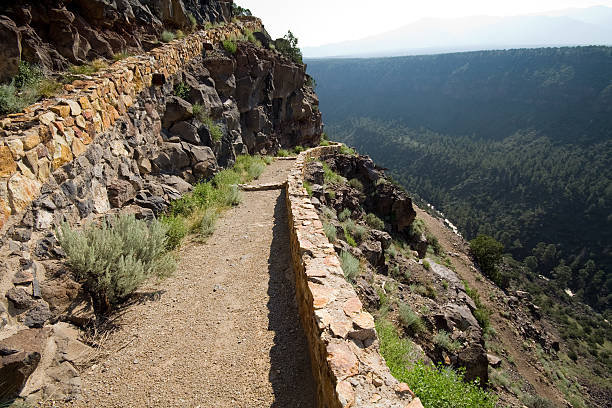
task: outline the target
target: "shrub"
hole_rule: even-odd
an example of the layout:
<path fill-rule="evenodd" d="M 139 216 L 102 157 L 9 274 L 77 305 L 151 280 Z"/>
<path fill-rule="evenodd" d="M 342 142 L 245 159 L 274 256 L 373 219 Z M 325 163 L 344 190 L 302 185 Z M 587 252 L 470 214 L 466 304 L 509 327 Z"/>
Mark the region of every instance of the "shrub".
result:
<path fill-rule="evenodd" d="M 197 25 L 197 21 L 193 14 L 189 13 L 188 12 L 188 17 L 190 21 L 192 28 L 195 28 Z"/>
<path fill-rule="evenodd" d="M 188 96 L 191 90 L 191 87 L 185 83 L 181 81 L 174 85 L 174 94 L 178 97 L 182 99 L 187 99 Z M 194 117 L 196 114 L 194 110 L 194 112 Z M 200 112 L 200 110 L 198 114 L 199 116 Z"/>
<path fill-rule="evenodd" d="M 339 152 L 342 154 L 354 156 L 356 155 L 356 151 L 353 149 L 345 145 L 341 145 Z"/>
<path fill-rule="evenodd" d="M 289 58 L 294 62 L 298 64 L 303 64 L 301 51 L 298 47 L 298 40 L 291 31 L 287 31 L 289 32 L 282 38 L 275 40 L 274 44 L 277 51 Z"/>
<path fill-rule="evenodd" d="M 247 171 L 250 178 L 253 179 L 258 179 L 264 171 L 266 166 L 264 163 L 254 162 L 249 166 Z M 311 192 L 308 194 L 310 195 L 313 193 Z"/>
<path fill-rule="evenodd" d="M 298 154 L 299 154 L 307 149 L 303 146 L 298 145 L 293 148 L 293 153 Z"/>
<path fill-rule="evenodd" d="M 323 217 L 329 220 L 330 219 L 334 219 L 336 216 L 336 211 L 331 208 L 327 207 L 323 207 L 321 212 L 322 212 Z"/>
<path fill-rule="evenodd" d="M 130 55 L 131 54 L 125 51 L 123 51 L 119 53 L 115 53 L 113 56 L 113 60 L 115 61 L 119 61 L 129 57 Z"/>
<path fill-rule="evenodd" d="M 237 16 L 252 16 L 252 14 L 250 10 L 237 5 L 234 3 L 232 3 L 232 15 Z"/>
<path fill-rule="evenodd" d="M 324 222 L 323 223 L 323 229 L 325 233 L 326 236 L 331 243 L 335 242 L 337 238 L 337 233 L 336 228 L 334 225 Z"/>
<path fill-rule="evenodd" d="M 356 239 L 361 240 L 362 240 L 367 233 L 367 228 L 361 225 L 355 225 L 355 226 L 352 233 L 351 233 Z"/>
<path fill-rule="evenodd" d="M 423 266 L 426 270 L 430 270 L 431 269 L 431 265 L 430 264 L 427 260 L 423 260 L 422 264 Z"/>
<path fill-rule="evenodd" d="M 77 75 L 91 75 L 99 71 L 108 67 L 108 64 L 102 59 L 96 59 L 87 64 L 76 66 L 72 65 L 69 69 L 70 73 Z"/>
<path fill-rule="evenodd" d="M 99 311 L 105 312 L 131 294 L 144 280 L 153 275 L 162 276 L 173 271 L 175 267 L 174 259 L 167 253 L 167 227 L 162 223 L 155 221 L 149 223 L 134 218 L 134 216 L 127 215 L 105 219 L 100 225 L 88 224 L 81 231 L 72 229 L 68 223 L 62 223 L 57 232 L 58 240 L 67 257 L 67 262 L 74 272 L 78 280 L 83 281 L 95 300 Z"/>
<path fill-rule="evenodd" d="M 351 211 L 347 208 L 346 208 L 342 210 L 338 216 L 338 219 L 342 222 L 350 218 L 351 214 Z"/>
<path fill-rule="evenodd" d="M 227 52 L 231 54 L 235 54 L 237 51 L 237 44 L 235 41 L 231 40 L 224 40 L 222 43 L 223 47 Z"/>
<path fill-rule="evenodd" d="M 425 327 L 420 317 L 411 309 L 409 305 L 405 303 L 401 303 L 399 306 L 399 318 L 400 322 L 405 329 L 411 331 L 414 335 L 424 331 Z"/>
<path fill-rule="evenodd" d="M 441 329 L 434 337 L 434 343 L 442 348 L 447 351 L 451 352 L 455 352 L 461 348 L 461 344 L 459 342 L 451 340 L 449 334 L 445 331 Z"/>
<path fill-rule="evenodd" d="M 342 183 L 346 180 L 343 177 L 336 173 L 332 170 L 331 169 L 327 163 L 323 163 L 324 177 L 325 182 L 326 184 L 331 183 Z"/>
<path fill-rule="evenodd" d="M 555 406 L 551 401 L 545 398 L 538 395 L 527 395 L 523 402 L 530 408 L 554 408 Z"/>
<path fill-rule="evenodd" d="M 342 251 L 340 255 L 342 267 L 345 279 L 349 282 L 353 283 L 358 275 L 360 267 L 359 260 L 353 256 L 353 255 L 346 251 Z"/>
<path fill-rule="evenodd" d="M 166 30 L 164 30 L 161 35 L 160 40 L 165 43 L 167 43 L 173 41 L 176 37 L 174 33 Z"/>
<path fill-rule="evenodd" d="M 487 309 L 483 308 L 478 308 L 472 312 L 474 313 L 473 314 L 482 329 L 485 330 L 489 327 L 490 323 L 490 313 Z"/>
<path fill-rule="evenodd" d="M 358 179 L 354 178 L 349 181 L 349 185 L 354 188 L 360 191 L 362 191 L 364 187 L 363 185 Z"/>
<path fill-rule="evenodd" d="M 182 39 L 186 36 L 185 35 L 182 30 L 177 30 L 175 34 L 177 39 Z"/>
<path fill-rule="evenodd" d="M 499 285 L 501 282 L 501 277 L 496 265 L 502 260 L 502 253 L 504 248 L 502 244 L 489 236 L 480 234 L 470 242 L 470 249 L 475 259 L 481 268 L 484 274 L 490 278 Z"/>
<path fill-rule="evenodd" d="M 290 152 L 288 150 L 284 149 L 279 149 L 276 155 L 278 157 L 286 157 L 290 156 Z"/>
<path fill-rule="evenodd" d="M 214 142 L 219 142 L 223 137 L 223 130 L 219 125 L 215 124 L 212 118 L 206 114 L 203 106 L 197 103 L 192 106 L 194 116 L 199 120 L 206 126 L 209 131 L 211 138 Z"/>
<path fill-rule="evenodd" d="M 311 198 L 312 195 L 312 187 L 311 183 L 305 180 L 304 179 L 303 185 L 307 193 Z"/>
<path fill-rule="evenodd" d="M 205 210 L 200 223 L 200 227 L 199 234 L 202 238 L 206 238 L 210 236 L 214 233 L 217 216 L 217 212 L 215 208 L 209 208 Z"/>
<path fill-rule="evenodd" d="M 371 227 L 378 230 L 383 230 L 385 226 L 384 221 L 383 221 L 374 214 L 372 213 L 368 213 L 370 214 L 367 214 L 365 219 L 367 224 Z"/>
<path fill-rule="evenodd" d="M 180 247 L 182 241 L 188 233 L 188 228 L 183 218 L 178 216 L 170 215 L 172 216 L 165 216 L 161 218 L 161 222 L 167 226 L 167 239 L 166 243 L 167 249 L 172 250 Z"/>
<path fill-rule="evenodd" d="M 0 114 L 20 112 L 26 107 L 36 102 L 42 97 L 50 97 L 56 94 L 62 87 L 60 83 L 51 79 L 44 78 L 42 69 L 35 65 L 31 65 L 24 61 L 20 61 L 18 68 L 18 73 L 9 84 L 0 85 Z"/>

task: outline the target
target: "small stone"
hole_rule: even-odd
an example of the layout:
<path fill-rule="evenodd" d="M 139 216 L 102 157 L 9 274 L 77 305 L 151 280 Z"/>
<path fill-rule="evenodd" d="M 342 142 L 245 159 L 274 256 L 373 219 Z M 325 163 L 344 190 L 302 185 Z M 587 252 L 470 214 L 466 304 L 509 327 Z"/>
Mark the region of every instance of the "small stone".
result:
<path fill-rule="evenodd" d="M 50 110 L 63 118 L 67 118 L 70 114 L 70 107 L 67 105 L 58 105 L 50 107 Z"/>
<path fill-rule="evenodd" d="M 32 273 L 28 270 L 21 270 L 23 271 L 18 271 L 15 275 L 12 281 L 14 285 L 22 285 L 31 283 L 33 281 L 33 277 Z"/>
<path fill-rule="evenodd" d="M 41 143 L 39 132 L 37 128 L 34 128 L 26 133 L 24 138 L 22 139 L 24 148 L 24 150 L 30 150 L 37 146 Z"/>
<path fill-rule="evenodd" d="M 377 387 L 381 387 L 383 385 L 383 381 L 379 376 L 375 375 L 372 378 L 372 383 Z"/>
<path fill-rule="evenodd" d="M 362 310 L 363 306 L 360 300 L 356 297 L 353 297 L 349 299 L 343 304 L 343 310 L 346 315 L 350 317 L 358 316 L 359 314 Z"/>
<path fill-rule="evenodd" d="M 77 116 L 81 114 L 82 110 L 80 105 L 75 101 L 68 99 L 64 101 L 67 103 L 66 104 L 70 107 L 70 111 L 72 116 Z"/>
<path fill-rule="evenodd" d="M 41 114 L 38 118 L 39 120 L 42 124 L 47 125 L 51 124 L 52 122 L 56 120 L 56 116 L 55 113 L 51 112 L 47 112 L 43 114 Z"/>
<path fill-rule="evenodd" d="M 375 403 L 381 400 L 383 398 L 378 394 L 373 394 L 373 395 L 370 400 L 371 403 Z"/>
<path fill-rule="evenodd" d="M 330 343 L 327 347 L 327 359 L 334 373 L 338 379 L 343 379 L 354 376 L 359 373 L 359 362 L 356 356 L 345 342 L 338 343 Z"/>
<path fill-rule="evenodd" d="M 21 159 L 24 155 L 23 142 L 19 139 L 14 139 L 12 140 L 7 140 L 6 143 L 11 151 L 12 154 L 14 159 L 17 160 Z"/>
<path fill-rule="evenodd" d="M 406 383 L 402 382 L 401 382 L 395 386 L 395 391 L 400 394 L 408 394 L 412 396 L 414 398 L 415 395 Z"/>
<path fill-rule="evenodd" d="M 354 390 L 352 386 L 349 382 L 345 381 L 340 381 L 336 387 L 336 391 L 338 395 L 341 404 L 343 408 L 347 408 L 352 406 L 355 401 L 355 394 Z"/>
<path fill-rule="evenodd" d="M 351 330 L 352 326 L 351 322 L 345 321 L 332 321 L 330 325 L 330 328 L 335 337 L 339 337 L 345 339 Z"/>
<path fill-rule="evenodd" d="M 7 146 L 0 146 L 0 177 L 6 177 L 12 175 L 16 170 L 17 166 L 9 147 Z"/>

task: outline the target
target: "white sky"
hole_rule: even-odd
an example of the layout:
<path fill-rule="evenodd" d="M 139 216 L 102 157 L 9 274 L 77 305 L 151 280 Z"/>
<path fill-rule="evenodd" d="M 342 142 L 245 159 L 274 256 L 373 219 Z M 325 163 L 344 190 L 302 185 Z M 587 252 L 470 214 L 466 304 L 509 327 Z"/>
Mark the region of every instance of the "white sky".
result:
<path fill-rule="evenodd" d="M 450 18 L 480 15 L 503 16 L 534 13 L 576 7 L 580 8 L 598 5 L 612 6 L 612 0 L 379 0 L 375 1 L 369 0 L 234 0 L 235 3 L 252 11 L 254 15 L 261 18 L 267 30 L 273 38 L 282 37 L 289 29 L 299 38 L 299 47 L 320 45 L 362 38 L 394 29 L 425 17 Z"/>

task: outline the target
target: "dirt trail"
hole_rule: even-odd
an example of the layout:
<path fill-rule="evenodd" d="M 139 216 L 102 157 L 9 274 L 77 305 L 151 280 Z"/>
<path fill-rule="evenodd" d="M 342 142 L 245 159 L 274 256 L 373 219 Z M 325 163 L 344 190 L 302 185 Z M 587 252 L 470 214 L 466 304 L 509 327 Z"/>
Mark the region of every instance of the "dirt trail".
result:
<path fill-rule="evenodd" d="M 204 244 L 192 243 L 181 249 L 179 268 L 173 276 L 157 285 L 146 288 L 141 302 L 126 308 L 117 321 L 118 331 L 112 335 L 106 347 L 111 350 L 122 349 L 82 374 L 83 396 L 76 406 L 101 407 L 313 407 L 315 391 L 305 337 L 300 326 L 295 300 L 293 271 L 291 267 L 286 209 L 283 190 L 243 193 L 242 204 L 226 212 L 218 221 L 215 233 Z M 293 161 L 275 161 L 266 170 L 258 182 L 273 182 L 285 180 Z"/>
<path fill-rule="evenodd" d="M 499 308 L 495 302 L 489 298 L 489 294 L 494 293 L 501 295 L 502 291 L 486 279 L 476 279 L 482 275 L 470 269 L 472 263 L 467 254 L 468 249 L 463 240 L 452 232 L 449 228 L 445 227 L 442 221 L 433 217 L 413 204 L 417 212 L 417 216 L 423 220 L 429 229 L 438 239 L 445 252 L 450 253 L 460 253 L 459 257 L 450 258 L 460 278 L 466 280 L 470 286 L 479 292 L 482 303 L 492 312 L 491 323 L 496 330 L 498 339 L 515 363 L 517 370 L 521 377 L 528 381 L 538 394 L 547 398 L 562 406 L 564 399 L 558 390 L 549 384 L 542 372 L 534 366 L 533 358 L 524 352 L 522 345 L 522 339 L 514 333 L 512 329 L 498 312 Z"/>

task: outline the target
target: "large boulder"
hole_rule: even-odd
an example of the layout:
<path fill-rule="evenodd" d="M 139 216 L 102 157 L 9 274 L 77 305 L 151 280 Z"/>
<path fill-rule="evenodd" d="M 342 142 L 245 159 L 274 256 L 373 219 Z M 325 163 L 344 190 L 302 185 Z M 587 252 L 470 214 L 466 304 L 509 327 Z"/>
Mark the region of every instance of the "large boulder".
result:
<path fill-rule="evenodd" d="M 189 119 L 193 116 L 193 110 L 192 105 L 188 102 L 176 96 L 172 96 L 167 99 L 166 104 L 166 109 L 164 114 L 162 118 L 162 126 L 168 130 L 175 122 L 179 121 L 183 121 Z"/>
<path fill-rule="evenodd" d="M 472 344 L 458 353 L 457 360 L 458 365 L 465 367 L 465 380 L 470 381 L 474 381 L 478 379 L 482 387 L 485 387 L 488 381 L 488 361 L 487 354 L 483 347 L 479 344 Z"/>

